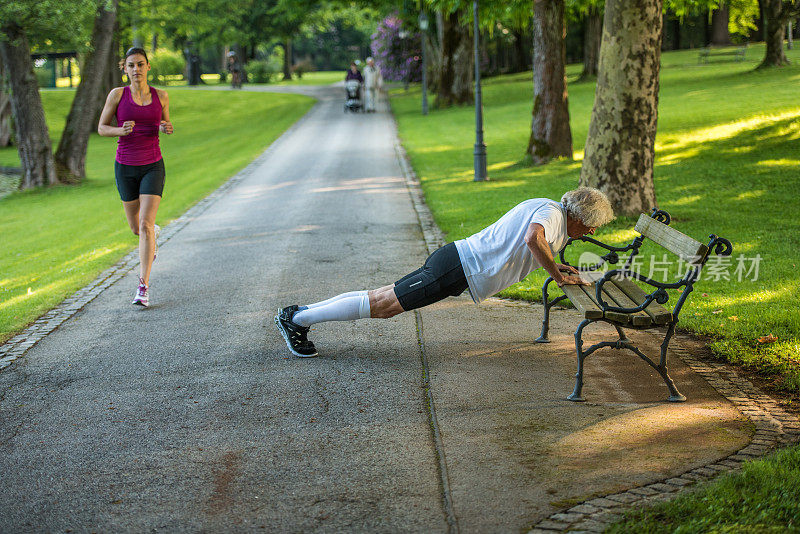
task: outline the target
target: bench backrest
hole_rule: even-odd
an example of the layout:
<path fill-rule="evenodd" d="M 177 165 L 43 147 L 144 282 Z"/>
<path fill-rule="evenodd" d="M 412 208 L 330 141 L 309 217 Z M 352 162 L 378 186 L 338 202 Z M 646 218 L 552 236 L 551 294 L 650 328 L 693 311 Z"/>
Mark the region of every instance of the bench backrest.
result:
<path fill-rule="evenodd" d="M 708 247 L 704 244 L 660 222 L 645 214 L 641 214 L 635 228 L 637 232 L 675 254 L 682 258 L 687 263 L 693 265 L 702 265 L 707 255 Z"/>

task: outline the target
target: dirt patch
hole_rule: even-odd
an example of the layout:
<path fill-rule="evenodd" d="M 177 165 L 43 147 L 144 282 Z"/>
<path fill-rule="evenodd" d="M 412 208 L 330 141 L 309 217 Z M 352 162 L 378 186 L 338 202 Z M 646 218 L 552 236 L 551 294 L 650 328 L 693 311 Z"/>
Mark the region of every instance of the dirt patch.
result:
<path fill-rule="evenodd" d="M 213 491 L 208 503 L 208 511 L 210 515 L 216 515 L 230 508 L 233 503 L 232 492 L 232 486 L 238 475 L 240 470 L 241 458 L 241 452 L 228 451 L 221 458 L 219 467 L 215 470 L 214 474 Z"/>

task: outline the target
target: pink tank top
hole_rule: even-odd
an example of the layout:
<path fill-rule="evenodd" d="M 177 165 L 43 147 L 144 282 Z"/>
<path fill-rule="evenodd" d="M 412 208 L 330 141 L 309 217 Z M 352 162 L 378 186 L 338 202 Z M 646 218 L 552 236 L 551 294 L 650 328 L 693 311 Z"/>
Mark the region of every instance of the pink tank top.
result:
<path fill-rule="evenodd" d="M 151 103 L 145 106 L 140 106 L 133 101 L 129 86 L 125 86 L 116 113 L 117 124 L 121 126 L 126 121 L 136 121 L 133 130 L 128 136 L 119 136 L 116 157 L 116 161 L 125 165 L 145 165 L 153 163 L 162 158 L 159 143 L 159 128 L 162 117 L 162 108 L 156 88 L 150 87 Z"/>

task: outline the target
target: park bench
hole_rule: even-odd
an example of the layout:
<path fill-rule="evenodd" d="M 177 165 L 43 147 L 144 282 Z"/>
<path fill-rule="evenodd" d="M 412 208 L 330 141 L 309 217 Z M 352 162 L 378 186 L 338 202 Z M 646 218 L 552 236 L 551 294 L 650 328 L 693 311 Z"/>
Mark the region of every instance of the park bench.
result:
<path fill-rule="evenodd" d="M 747 48 L 747 45 L 741 45 L 735 50 L 721 50 L 710 47 L 704 47 L 699 50 L 698 61 L 700 63 L 708 63 L 709 57 L 712 56 L 734 56 L 736 61 L 744 61 Z"/>
<path fill-rule="evenodd" d="M 730 241 L 712 234 L 708 244 L 703 244 L 669 226 L 670 217 L 667 212 L 654 209 L 650 216 L 642 214 L 634 228 L 639 234 L 625 247 L 611 246 L 588 236 L 569 240 L 560 254 L 560 262 L 569 266 L 564 256 L 567 248 L 576 241 L 588 242 L 608 251 L 604 256 L 593 256 L 599 260 L 590 265 L 578 267 L 584 278 L 591 276 L 595 280 L 590 286 L 566 285 L 561 288 L 565 294 L 549 300 L 548 286 L 554 279 L 549 276 L 543 287 L 544 316 L 541 335 L 535 342 L 548 343 L 550 308 L 566 297 L 572 302 L 583 317 L 574 335 L 578 364 L 574 392 L 566 398 L 573 401 L 582 401 L 584 359 L 599 348 L 608 347 L 631 350 L 659 373 L 670 391 L 669 401 L 680 402 L 686 400 L 667 373 L 667 349 L 678 322 L 680 312 L 710 255 L 729 256 L 733 250 Z M 677 281 L 670 283 L 656 281 L 644 276 L 633 268 L 634 259 L 646 237 L 681 259 L 686 270 Z M 665 330 L 658 363 L 640 351 L 626 335 L 624 329 L 641 330 Z M 605 322 L 615 327 L 619 339 L 611 341 L 602 341 L 584 350 L 582 336 L 585 327 L 596 322 Z M 624 253 L 629 254 L 623 267 L 603 273 L 601 269 L 607 264 L 617 264 Z M 663 307 L 669 300 L 668 290 L 680 292 L 672 311 Z M 654 289 L 648 293 L 633 280 L 640 280 Z"/>

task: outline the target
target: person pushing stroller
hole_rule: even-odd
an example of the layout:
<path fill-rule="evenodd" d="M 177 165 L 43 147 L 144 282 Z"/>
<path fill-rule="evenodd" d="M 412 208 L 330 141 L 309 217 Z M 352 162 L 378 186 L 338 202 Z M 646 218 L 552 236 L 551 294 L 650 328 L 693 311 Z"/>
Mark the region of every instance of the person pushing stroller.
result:
<path fill-rule="evenodd" d="M 361 89 L 364 79 L 355 62 L 351 62 L 350 66 L 346 74 L 345 80 L 346 100 L 344 108 L 345 112 L 349 110 L 350 111 L 356 112 L 362 109 Z"/>

